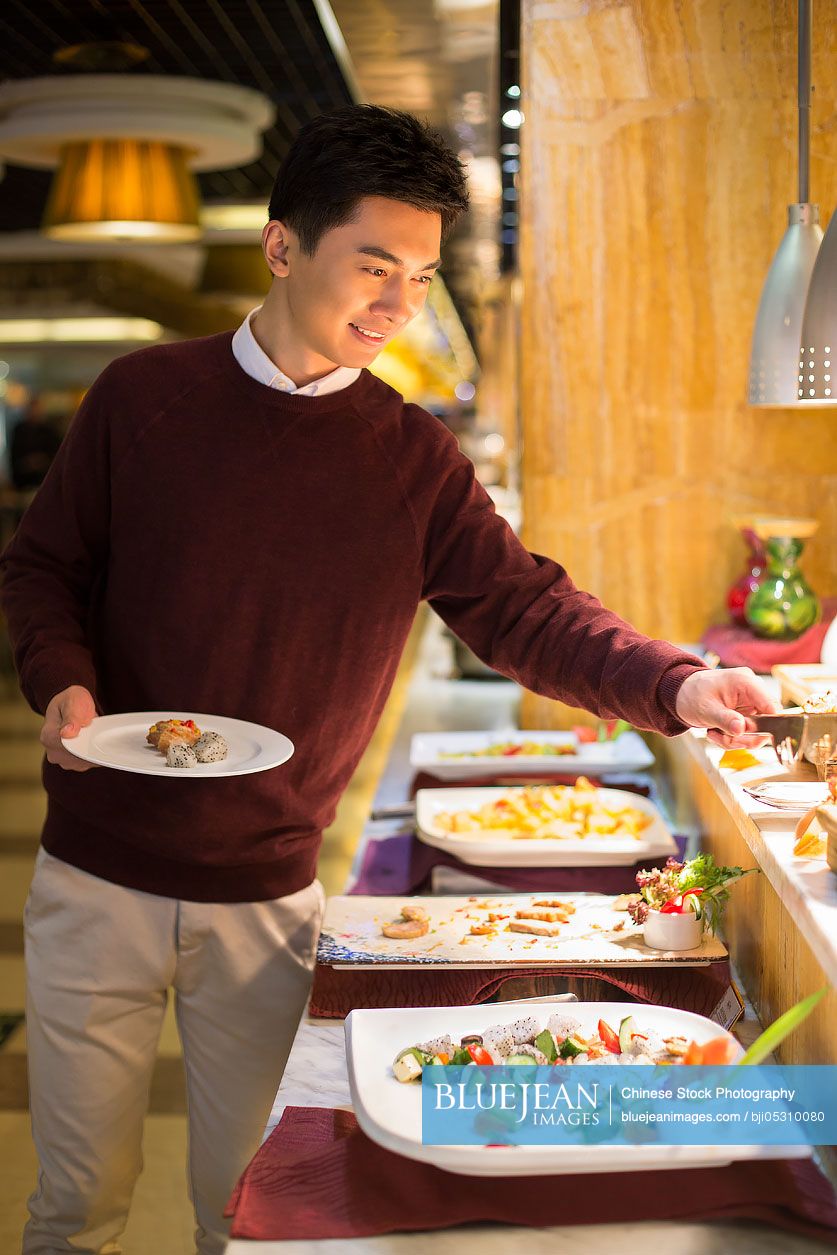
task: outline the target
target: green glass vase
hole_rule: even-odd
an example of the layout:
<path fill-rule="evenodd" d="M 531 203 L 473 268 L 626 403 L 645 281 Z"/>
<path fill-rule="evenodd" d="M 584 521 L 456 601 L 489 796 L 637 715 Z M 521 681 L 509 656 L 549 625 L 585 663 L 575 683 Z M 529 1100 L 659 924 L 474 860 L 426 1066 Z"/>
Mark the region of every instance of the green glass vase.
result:
<path fill-rule="evenodd" d="M 796 639 L 819 620 L 821 613 L 820 602 L 797 565 L 803 548 L 803 541 L 799 536 L 774 536 L 764 537 L 767 556 L 766 573 L 759 588 L 752 592 L 745 603 L 745 619 L 757 636 L 786 641 Z"/>

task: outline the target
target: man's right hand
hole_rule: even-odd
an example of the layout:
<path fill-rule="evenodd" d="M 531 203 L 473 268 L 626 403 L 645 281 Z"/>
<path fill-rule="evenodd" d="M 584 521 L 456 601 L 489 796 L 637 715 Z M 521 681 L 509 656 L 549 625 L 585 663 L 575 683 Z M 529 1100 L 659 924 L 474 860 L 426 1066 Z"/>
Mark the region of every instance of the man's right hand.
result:
<path fill-rule="evenodd" d="M 82 727 L 88 726 L 96 715 L 94 699 L 89 691 L 81 686 L 74 685 L 67 688 L 52 698 L 46 710 L 40 740 L 45 749 L 48 761 L 70 771 L 88 771 L 93 766 L 65 750 L 61 742 L 61 736 L 68 739 L 77 736 Z"/>

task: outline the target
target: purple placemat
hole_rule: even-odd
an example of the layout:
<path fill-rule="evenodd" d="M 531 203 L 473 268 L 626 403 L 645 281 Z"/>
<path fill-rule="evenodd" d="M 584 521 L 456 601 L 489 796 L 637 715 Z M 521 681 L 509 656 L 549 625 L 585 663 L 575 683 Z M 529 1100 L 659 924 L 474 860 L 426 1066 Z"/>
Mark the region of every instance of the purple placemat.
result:
<path fill-rule="evenodd" d="M 556 868 L 501 868 L 466 864 L 446 853 L 420 841 L 411 829 L 385 839 L 367 841 L 357 882 L 350 891 L 351 895 L 394 896 L 424 892 L 428 887 L 433 869 L 443 865 L 515 891 L 593 892 L 616 894 L 636 891 L 636 873 L 649 863 L 649 859 L 628 865 Z M 679 858 L 684 859 L 687 837 L 675 836 Z"/>

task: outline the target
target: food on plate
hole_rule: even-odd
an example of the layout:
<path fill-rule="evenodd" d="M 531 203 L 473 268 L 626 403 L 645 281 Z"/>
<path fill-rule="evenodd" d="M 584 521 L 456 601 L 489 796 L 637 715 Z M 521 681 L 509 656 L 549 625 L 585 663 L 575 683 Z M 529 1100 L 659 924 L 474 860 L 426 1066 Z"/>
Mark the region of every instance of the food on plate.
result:
<path fill-rule="evenodd" d="M 829 690 L 822 693 L 810 695 L 803 703 L 802 707 L 803 713 L 828 714 L 837 714 L 837 691 Z"/>
<path fill-rule="evenodd" d="M 490 1026 L 481 1034 L 467 1034 L 456 1044 L 450 1035 L 445 1035 L 407 1047 L 397 1055 L 392 1067 L 395 1078 L 404 1083 L 420 1080 L 424 1067 L 434 1065 L 509 1065 L 660 1064 L 728 1064 L 736 1053 L 735 1043 L 726 1037 L 718 1037 L 700 1045 L 679 1035 L 663 1037 L 629 1015 L 622 1019 L 617 1030 L 601 1018 L 594 1034 L 586 1035 L 580 1022 L 569 1014 L 553 1013 L 544 1027 L 536 1016 L 525 1017 L 511 1024 Z"/>
<path fill-rule="evenodd" d="M 574 741 L 554 744 L 530 740 L 517 742 L 505 740 L 497 742 L 483 748 L 460 751 L 444 751 L 439 753 L 439 759 L 453 759 L 526 756 L 540 757 L 561 756 L 573 756 L 576 752 L 576 745 Z"/>
<path fill-rule="evenodd" d="M 159 721 L 152 725 L 147 734 L 147 741 L 164 756 L 170 745 L 176 742 L 192 744 L 200 738 L 202 733 L 193 720 L 168 719 Z"/>
<path fill-rule="evenodd" d="M 197 766 L 199 761 L 193 748 L 189 745 L 180 741 L 173 741 L 169 746 L 166 752 L 166 765 L 173 768 L 189 768 Z"/>
<path fill-rule="evenodd" d="M 228 754 L 228 746 L 226 740 L 218 732 L 206 731 L 194 743 L 193 748 L 197 761 L 201 763 L 211 763 L 224 760 Z"/>
<path fill-rule="evenodd" d="M 156 750 L 165 756 L 167 766 L 177 769 L 196 767 L 200 763 L 214 763 L 224 760 L 229 752 L 226 740 L 219 733 L 212 731 L 202 732 L 193 720 L 166 719 L 158 721 L 149 729 L 146 739 Z"/>
<path fill-rule="evenodd" d="M 484 836 L 487 831 L 513 839 L 575 839 L 605 835 L 628 836 L 638 839 L 652 821 L 648 814 L 636 807 L 613 804 L 603 798 L 602 793 L 584 777 L 580 777 L 574 786 L 532 786 L 504 791 L 477 810 L 442 811 L 435 814 L 435 825 L 447 834 Z"/>
<path fill-rule="evenodd" d="M 424 908 L 415 905 L 407 904 L 401 908 L 401 919 L 382 925 L 382 933 L 385 937 L 396 940 L 413 939 L 426 935 L 429 930 L 430 923 L 428 914 Z"/>
<path fill-rule="evenodd" d="M 514 932 L 531 934 L 537 936 L 560 936 L 560 924 L 553 922 L 549 922 L 526 918 L 519 918 L 509 922 L 507 926 L 508 930 Z"/>
<path fill-rule="evenodd" d="M 744 749 L 734 749 L 725 751 L 719 762 L 719 768 L 726 768 L 737 771 L 760 765 L 760 760 L 748 750 Z"/>
<path fill-rule="evenodd" d="M 809 830 L 796 840 L 793 849 L 794 856 L 804 858 L 819 858 L 825 856 L 827 842 L 826 838 L 822 833 Z"/>
<path fill-rule="evenodd" d="M 569 915 L 576 912 L 576 907 L 571 903 L 555 899 L 543 899 L 539 900 L 535 900 L 532 905 L 537 908 L 557 908 Z"/>
<path fill-rule="evenodd" d="M 515 914 L 517 919 L 528 919 L 546 922 L 561 922 L 565 923 L 569 922 L 569 916 L 562 910 L 551 909 L 547 910 L 533 907 L 517 910 Z"/>
<path fill-rule="evenodd" d="M 614 899 L 612 909 L 617 912 L 622 911 L 628 911 L 631 905 L 640 902 L 642 898 L 642 894 L 638 893 L 624 893 L 619 895 Z"/>
<path fill-rule="evenodd" d="M 701 854 L 683 863 L 670 856 L 663 868 L 643 869 L 635 875 L 640 892 L 639 897 L 628 903 L 628 911 L 635 923 L 643 924 L 652 910 L 664 914 L 684 914 L 691 911 L 699 919 L 703 918 L 713 933 L 728 899 L 730 886 L 749 873 L 760 869 L 718 866 L 711 854 Z"/>

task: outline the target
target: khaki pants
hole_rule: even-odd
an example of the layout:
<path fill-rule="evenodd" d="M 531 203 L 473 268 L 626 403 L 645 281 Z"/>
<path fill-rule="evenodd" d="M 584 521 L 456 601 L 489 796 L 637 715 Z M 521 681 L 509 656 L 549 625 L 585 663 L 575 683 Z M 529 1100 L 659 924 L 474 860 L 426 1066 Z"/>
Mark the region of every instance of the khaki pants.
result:
<path fill-rule="evenodd" d="M 38 1186 L 29 1201 L 30 1218 L 23 1237 L 23 1255 L 56 1255 L 60 1252 L 118 1255 L 134 1186 L 142 1166 L 141 1139 L 155 1057 L 169 989 L 173 988 L 186 1074 L 189 1136 L 188 1175 L 197 1224 L 196 1243 L 200 1255 L 217 1255 L 225 1249 L 227 1226 L 221 1214 L 238 1176 L 258 1146 L 308 993 L 324 896 L 319 881 L 294 895 L 274 901 L 238 904 L 201 904 L 155 896 L 113 885 L 40 851 L 25 914 L 28 1046 L 33 1134 L 39 1160 Z"/>

